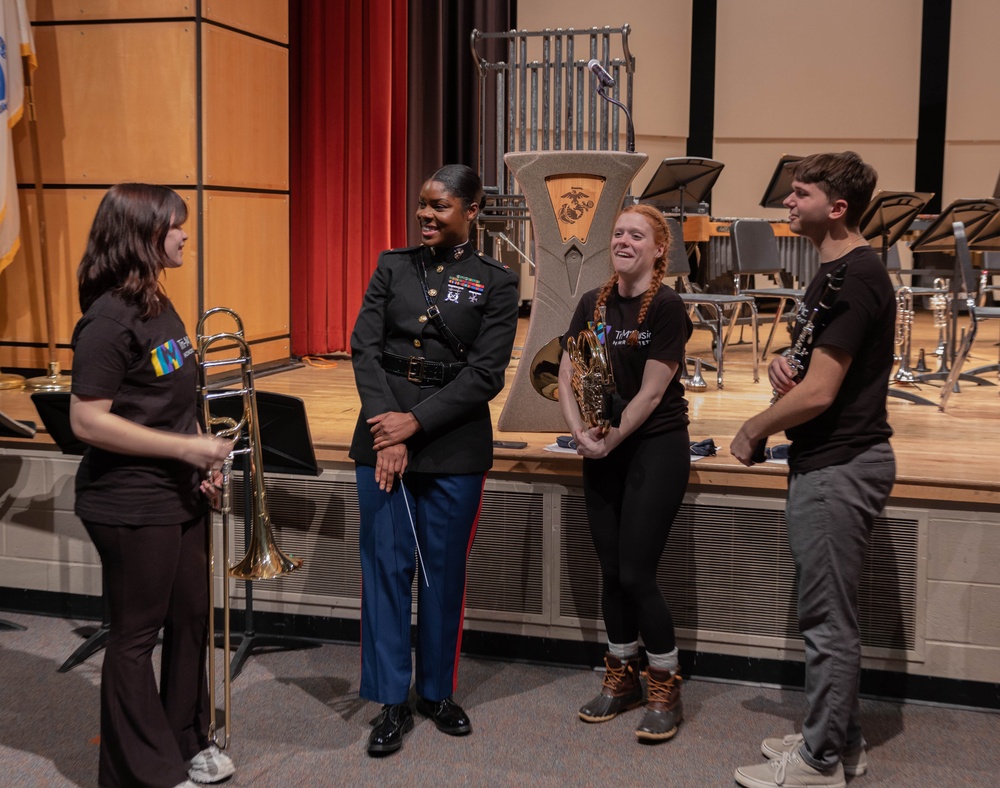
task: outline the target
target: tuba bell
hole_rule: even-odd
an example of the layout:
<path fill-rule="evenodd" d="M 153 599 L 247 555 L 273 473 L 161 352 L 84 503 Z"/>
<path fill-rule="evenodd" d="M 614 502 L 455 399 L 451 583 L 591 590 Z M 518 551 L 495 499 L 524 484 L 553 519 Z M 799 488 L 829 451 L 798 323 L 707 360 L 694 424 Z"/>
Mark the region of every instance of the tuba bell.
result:
<path fill-rule="evenodd" d="M 199 320 L 197 330 L 197 356 L 199 372 L 199 391 L 203 412 L 204 430 L 235 441 L 233 450 L 222 464 L 221 514 L 222 520 L 222 561 L 228 575 L 223 591 L 223 646 L 227 659 L 230 652 L 230 600 L 228 577 L 247 581 L 273 578 L 293 571 L 302 565 L 302 559 L 289 557 L 276 545 L 267 507 L 251 353 L 245 338 L 241 319 L 232 309 L 217 307 L 205 312 Z M 231 726 L 231 672 L 227 664 L 223 672 L 224 712 L 224 735 L 219 733 L 216 721 L 214 642 L 214 549 L 213 528 L 208 528 L 209 634 L 208 666 L 210 713 L 208 739 L 222 750 L 229 744 Z M 246 460 L 244 482 L 252 491 L 251 511 L 244 512 L 251 525 L 245 556 L 233 566 L 229 566 L 229 550 L 232 485 L 232 468 L 235 458 L 242 455 Z M 220 383 L 208 382 L 208 372 L 211 368 L 238 367 L 240 376 L 240 386 L 231 390 Z M 214 401 L 234 398 L 241 400 L 242 414 L 238 420 L 228 416 L 214 415 L 211 406 Z M 228 315 L 235 324 L 235 331 L 205 334 L 204 327 L 209 317 L 217 314 Z M 208 353 L 216 344 L 237 352 L 235 356 L 208 358 Z"/>

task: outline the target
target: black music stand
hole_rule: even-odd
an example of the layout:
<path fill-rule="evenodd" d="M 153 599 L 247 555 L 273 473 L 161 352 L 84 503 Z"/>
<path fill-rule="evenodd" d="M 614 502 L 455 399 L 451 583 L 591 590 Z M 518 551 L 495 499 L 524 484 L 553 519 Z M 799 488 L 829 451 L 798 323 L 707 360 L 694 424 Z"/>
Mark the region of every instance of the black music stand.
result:
<path fill-rule="evenodd" d="M 967 237 L 974 239 L 985 227 L 990 220 L 1000 209 L 1000 199 L 959 199 L 950 204 L 921 234 L 911 245 L 911 250 L 915 253 L 936 251 L 937 252 L 955 253 L 955 239 L 952 225 L 956 222 L 961 222 L 966 229 Z"/>
<path fill-rule="evenodd" d="M 883 263 L 888 268 L 888 251 L 903 235 L 933 195 L 926 193 L 879 191 L 872 199 L 862 216 L 859 225 L 860 232 L 865 239 L 869 241 L 881 237 L 881 252 Z M 888 396 L 905 400 L 920 405 L 934 406 L 935 402 L 909 391 L 893 388 L 889 385 Z"/>
<path fill-rule="evenodd" d="M 36 425 L 30 421 L 22 421 L 12 418 L 2 411 L 0 411 L 0 437 L 32 438 L 36 433 Z"/>
<path fill-rule="evenodd" d="M 945 380 L 940 396 L 939 411 L 944 412 L 951 392 L 959 392 L 958 381 L 963 378 L 962 369 L 976 334 L 976 310 L 973 285 L 974 275 L 971 262 L 970 249 L 965 230 L 960 222 L 954 222 L 953 229 L 955 244 L 955 278 L 962 282 L 951 289 L 957 298 L 958 292 L 964 292 L 971 320 L 968 334 L 964 334 L 962 344 L 952 361 L 952 367 Z M 979 379 L 974 376 L 969 376 L 981 385 L 996 385 Z"/>
<path fill-rule="evenodd" d="M 299 398 L 267 391 L 255 391 L 263 470 L 268 473 L 309 475 L 318 476 L 320 472 L 316 460 L 303 401 Z M 237 646 L 230 663 L 230 679 L 235 679 L 241 672 L 244 664 L 255 648 L 274 648 L 287 649 L 316 647 L 320 641 L 281 635 L 257 633 L 254 627 L 252 581 L 244 581 L 245 601 L 243 633 L 231 637 Z M 249 475 L 249 457 L 242 453 L 240 463 L 243 479 L 242 514 L 244 522 L 244 545 L 251 542 L 252 521 L 245 514 L 253 509 L 253 490 L 247 482 Z M 227 416 L 239 421 L 243 414 L 243 398 L 222 398 L 212 401 L 212 416 Z M 216 635 L 216 644 L 220 645 L 222 636 Z"/>
<path fill-rule="evenodd" d="M 779 209 L 784 208 L 783 202 L 792 193 L 792 166 L 805 157 L 795 155 L 783 154 L 777 164 L 759 205 L 765 208 L 774 208 Z"/>
<path fill-rule="evenodd" d="M 948 337 L 945 350 L 949 364 L 954 364 L 957 347 L 958 319 L 960 310 L 959 296 L 963 291 L 963 282 L 965 275 L 956 247 L 954 224 L 959 223 L 965 227 L 965 236 L 974 239 L 987 228 L 1000 210 L 1000 199 L 959 199 L 950 204 L 910 247 L 913 252 L 949 252 L 955 255 L 954 267 L 949 286 L 951 312 L 948 327 Z M 971 373 L 961 373 L 955 377 L 955 386 L 960 381 L 989 386 L 996 385 Z M 950 380 L 950 372 L 946 365 L 936 373 L 925 373 L 919 376 L 920 381 L 938 380 L 946 381 Z"/>
<path fill-rule="evenodd" d="M 679 222 L 683 228 L 686 207 L 698 207 L 711 191 L 725 165 L 715 160 L 699 157 L 664 158 L 651 179 L 638 199 L 638 203 L 648 203 L 663 209 L 679 208 Z"/>
<path fill-rule="evenodd" d="M 984 252 L 1000 252 L 1000 211 L 997 211 L 986 224 L 982 226 L 976 235 L 969 243 L 970 250 Z M 969 374 L 976 375 L 1000 370 L 1000 364 L 994 363 L 969 370 Z M 997 191 L 1000 191 L 1000 180 L 998 180 Z"/>
<path fill-rule="evenodd" d="M 36 392 L 31 394 L 31 399 L 42 421 L 50 435 L 65 455 L 82 456 L 88 446 L 78 439 L 73 432 L 70 423 L 70 392 Z M 102 590 L 103 612 L 101 624 L 64 662 L 57 670 L 61 673 L 67 672 L 87 659 L 105 646 L 110 630 L 110 617 L 102 567 Z"/>
<path fill-rule="evenodd" d="M 883 264 L 887 266 L 889 249 L 902 237 L 920 212 L 934 195 L 933 193 L 899 192 L 879 191 L 872 199 L 862 216 L 860 223 L 860 231 L 863 237 L 869 241 L 880 237 Z"/>

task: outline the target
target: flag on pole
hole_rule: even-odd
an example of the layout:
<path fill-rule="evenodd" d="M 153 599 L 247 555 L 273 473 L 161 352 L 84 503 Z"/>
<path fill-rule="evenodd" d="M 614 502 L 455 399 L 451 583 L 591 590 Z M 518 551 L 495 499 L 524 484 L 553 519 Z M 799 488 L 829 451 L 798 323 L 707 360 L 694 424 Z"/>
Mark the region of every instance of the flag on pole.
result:
<path fill-rule="evenodd" d="M 12 261 L 20 247 L 20 217 L 14 160 L 12 130 L 23 114 L 25 94 L 24 85 L 24 56 L 28 57 L 29 67 L 34 69 L 37 65 L 31 27 L 24 0 L 3 0 L 0 12 L 0 272 Z"/>

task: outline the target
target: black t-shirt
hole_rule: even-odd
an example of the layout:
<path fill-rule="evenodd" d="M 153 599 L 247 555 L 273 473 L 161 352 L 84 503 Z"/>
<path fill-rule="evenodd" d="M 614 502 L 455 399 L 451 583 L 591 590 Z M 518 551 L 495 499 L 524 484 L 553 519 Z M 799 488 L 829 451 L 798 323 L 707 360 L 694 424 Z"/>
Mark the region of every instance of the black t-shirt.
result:
<path fill-rule="evenodd" d="M 197 369 L 195 351 L 179 317 L 169 303 L 159 316 L 142 321 L 138 308 L 107 292 L 94 302 L 76 326 L 73 337 L 74 357 L 71 391 L 77 395 L 112 400 L 111 412 L 128 420 L 155 429 L 192 435 L 198 431 Z M 169 525 L 188 521 L 206 513 L 206 502 L 199 489 L 201 472 L 192 465 L 178 460 L 124 455 L 89 446 L 79 466 L 76 482 L 76 513 L 81 519 L 111 525 Z"/>
<path fill-rule="evenodd" d="M 609 327 L 609 358 L 618 394 L 627 402 L 637 394 L 641 386 L 643 372 L 647 360 L 678 363 L 678 369 L 659 403 L 644 423 L 636 430 L 636 434 L 653 435 L 688 426 L 687 403 L 680 377 L 685 357 L 685 345 L 692 332 L 692 324 L 682 301 L 673 290 L 663 284 L 650 302 L 644 323 L 640 327 L 637 322 L 644 294 L 629 298 L 622 298 L 614 287 L 606 302 L 606 322 Z M 592 323 L 599 290 L 595 289 L 585 294 L 578 304 L 563 342 L 563 348 L 567 336 L 575 337 Z M 627 342 L 630 332 L 639 328 L 638 344 L 632 348 Z"/>
<path fill-rule="evenodd" d="M 789 466 L 792 473 L 806 472 L 846 462 L 872 446 L 887 440 L 893 434 L 887 419 L 886 401 L 889 378 L 893 362 L 895 323 L 895 295 L 885 267 L 874 250 L 865 246 L 851 251 L 839 259 L 823 264 L 807 289 L 797 317 L 797 326 L 793 336 L 793 347 L 800 329 L 821 297 L 826 284 L 827 275 L 845 261 L 848 265 L 844 282 L 830 310 L 818 317 L 819 328 L 814 330 L 812 347 L 828 346 L 840 349 L 851 357 L 851 363 L 833 403 L 820 415 L 785 432 L 790 440 Z"/>

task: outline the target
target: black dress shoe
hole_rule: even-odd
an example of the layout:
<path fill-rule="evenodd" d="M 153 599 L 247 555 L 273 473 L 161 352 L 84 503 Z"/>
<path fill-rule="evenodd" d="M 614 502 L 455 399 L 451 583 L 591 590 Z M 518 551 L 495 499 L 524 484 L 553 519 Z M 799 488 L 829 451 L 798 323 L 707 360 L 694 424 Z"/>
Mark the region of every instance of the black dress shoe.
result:
<path fill-rule="evenodd" d="M 374 727 L 368 739 L 367 754 L 372 757 L 381 757 L 395 752 L 401 748 L 404 734 L 412 730 L 414 723 L 411 709 L 407 703 L 391 705 L 383 705 L 380 713 L 373 723 Z"/>
<path fill-rule="evenodd" d="M 471 733 L 471 723 L 465 711 L 449 697 L 437 702 L 428 701 L 419 697 L 416 702 L 416 708 L 423 715 L 433 720 L 438 729 L 447 734 L 456 736 Z"/>

